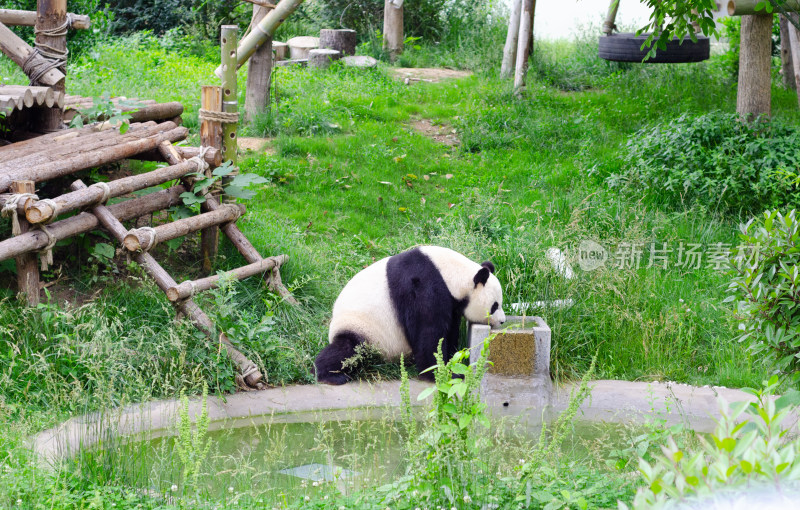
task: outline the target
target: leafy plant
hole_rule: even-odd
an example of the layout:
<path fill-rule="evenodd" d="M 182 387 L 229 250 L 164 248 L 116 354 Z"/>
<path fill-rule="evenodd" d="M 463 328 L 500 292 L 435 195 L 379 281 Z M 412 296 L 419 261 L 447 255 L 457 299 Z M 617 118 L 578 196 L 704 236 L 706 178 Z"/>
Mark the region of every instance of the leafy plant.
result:
<path fill-rule="evenodd" d="M 676 119 L 639 130 L 628 139 L 622 172 L 609 177 L 608 182 L 610 186 L 638 193 L 646 192 L 652 197 L 660 197 L 673 206 L 686 202 L 701 201 L 726 211 L 744 210 L 755 211 L 767 206 L 779 206 L 800 202 L 800 190 L 790 172 L 800 164 L 800 129 L 777 120 L 761 123 L 745 123 L 735 114 L 714 112 L 702 115 L 682 115 Z"/>
<path fill-rule="evenodd" d="M 220 166 L 214 169 L 209 177 L 201 172 L 187 174 L 194 179 L 193 190 L 184 192 L 180 195 L 186 207 L 192 208 L 205 202 L 209 191 L 219 182 L 224 183 L 223 188 L 225 194 L 234 198 L 249 199 L 255 196 L 256 192 L 249 189 L 252 185 L 267 183 L 267 179 L 256 174 L 252 173 L 238 174 L 233 176 L 230 180 L 226 179 L 236 168 L 229 159 Z"/>
<path fill-rule="evenodd" d="M 113 126 L 118 127 L 120 134 L 126 133 L 130 126 L 129 117 L 142 106 L 138 101 L 125 99 L 114 103 L 108 93 L 105 92 L 98 97 L 93 97 L 93 103 L 92 107 L 80 109 L 78 114 L 71 120 L 70 127 L 84 127 L 83 117 L 86 117 L 89 122 L 104 121 Z"/>
<path fill-rule="evenodd" d="M 694 503 L 697 508 L 710 507 L 714 498 L 742 496 L 756 488 L 776 498 L 775 504 L 782 502 L 787 509 L 794 504 L 784 498 L 786 489 L 800 482 L 800 438 L 789 436 L 790 430 L 782 425 L 800 402 L 800 392 L 793 390 L 776 399 L 774 395 L 780 384 L 777 375 L 764 382 L 760 390 L 746 390 L 757 398 L 755 403 L 741 402 L 730 404 L 720 397 L 718 401 L 721 417 L 709 439 L 699 436 L 700 448 L 681 449 L 671 437 L 662 448 L 662 453 L 651 463 L 641 458 L 638 469 L 646 486 L 637 492 L 632 508 L 654 510 L 673 508 L 683 508 Z M 629 509 L 627 505 L 620 502 L 619 509 Z"/>
<path fill-rule="evenodd" d="M 731 294 L 725 301 L 739 301 L 739 310 L 744 316 L 744 332 L 739 338 L 740 342 L 748 342 L 756 357 L 765 357 L 773 362 L 777 369 L 785 373 L 797 374 L 800 369 L 800 225 L 795 209 L 784 215 L 776 210 L 767 212 L 740 227 L 740 238 L 743 242 L 733 251 L 732 278 L 728 290 Z"/>
<path fill-rule="evenodd" d="M 201 410 L 194 426 L 189 414 L 189 402 L 184 392 L 181 391 L 180 398 L 181 406 L 178 412 L 179 416 L 178 435 L 175 447 L 181 466 L 181 471 L 184 484 L 184 492 L 196 490 L 199 477 L 202 472 L 202 468 L 206 461 L 211 445 L 211 440 L 208 435 L 210 422 L 207 409 L 208 387 L 203 383 Z"/>

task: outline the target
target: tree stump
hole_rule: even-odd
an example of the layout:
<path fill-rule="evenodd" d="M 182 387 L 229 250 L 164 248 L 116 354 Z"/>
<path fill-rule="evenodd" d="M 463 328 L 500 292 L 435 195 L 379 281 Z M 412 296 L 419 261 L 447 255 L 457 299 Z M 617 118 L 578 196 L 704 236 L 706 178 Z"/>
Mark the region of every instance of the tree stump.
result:
<path fill-rule="evenodd" d="M 356 41 L 356 31 L 349 29 L 320 29 L 319 48 L 338 50 L 344 56 L 350 56 L 355 55 Z"/>
<path fill-rule="evenodd" d="M 272 48 L 274 52 L 274 62 L 285 60 L 287 56 L 288 47 L 287 43 L 276 41 L 272 41 Z"/>
<path fill-rule="evenodd" d="M 333 61 L 341 59 L 343 55 L 338 50 L 328 49 L 323 49 L 311 49 L 308 56 L 308 65 L 310 68 L 327 69 Z"/>
<path fill-rule="evenodd" d="M 308 36 L 299 36 L 288 40 L 287 44 L 289 48 L 290 59 L 294 60 L 301 59 L 307 59 L 310 50 L 319 48 L 319 38 Z"/>

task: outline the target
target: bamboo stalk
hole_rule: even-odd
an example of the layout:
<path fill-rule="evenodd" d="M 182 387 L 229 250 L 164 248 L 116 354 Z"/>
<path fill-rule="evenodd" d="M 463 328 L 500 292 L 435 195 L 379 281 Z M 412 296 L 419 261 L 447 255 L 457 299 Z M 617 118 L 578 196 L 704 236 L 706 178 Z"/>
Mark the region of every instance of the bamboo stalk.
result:
<path fill-rule="evenodd" d="M 202 331 L 206 334 L 211 342 L 220 342 L 233 361 L 238 365 L 246 383 L 252 387 L 259 387 L 259 382 L 263 377 L 256 365 L 235 348 L 224 333 L 220 333 L 216 339 L 216 329 L 210 319 L 190 298 L 178 304 L 179 309 Z M 148 252 L 139 252 L 132 254 L 136 261 L 151 277 L 165 293 L 170 288 L 178 285 L 156 260 Z M 93 207 L 92 212 L 104 227 L 108 231 L 121 243 L 127 231 L 117 218 L 110 212 L 108 207 L 101 205 Z M 73 183 L 71 187 L 74 191 L 85 188 L 85 184 L 78 180 Z"/>
<path fill-rule="evenodd" d="M 221 52 L 223 72 L 222 77 L 222 111 L 226 113 L 238 113 L 238 99 L 236 65 L 237 60 L 236 56 L 238 25 L 222 25 L 221 30 Z M 222 128 L 222 142 L 223 160 L 229 160 L 235 165 L 237 161 L 237 156 L 236 123 L 223 123 Z"/>
<path fill-rule="evenodd" d="M 225 204 L 221 209 L 186 218 L 149 229 L 135 229 L 128 231 L 123 240 L 123 244 L 129 251 L 150 250 L 155 244 L 177 238 L 205 228 L 215 227 L 223 223 L 236 221 L 245 211 L 245 206 L 240 204 Z"/>
<path fill-rule="evenodd" d="M 25 294 L 28 306 L 34 307 L 38 305 L 40 296 L 39 281 L 39 269 L 37 263 L 36 255 L 32 253 L 25 253 L 16 257 L 18 291 Z M 35 186 L 34 181 L 16 181 L 12 183 L 12 192 L 18 194 L 35 192 Z M 20 234 L 21 236 L 30 230 L 30 225 L 23 218 L 19 218 Z"/>
<path fill-rule="evenodd" d="M 59 196 L 51 201 L 36 201 L 26 207 L 25 215 L 29 222 L 34 224 L 45 223 L 51 220 L 56 213 L 52 206 L 54 202 L 59 215 L 70 212 L 89 205 L 101 203 L 103 198 L 113 198 L 154 186 L 173 180 L 178 179 L 190 172 L 203 170 L 203 166 L 195 160 L 187 160 L 177 165 L 160 168 L 147 173 L 134 175 L 114 180 L 106 183 L 108 190 L 108 197 L 105 197 L 105 190 L 98 186 L 91 186 Z"/>
<path fill-rule="evenodd" d="M 737 16 L 759 14 L 764 14 L 765 10 L 756 11 L 755 8 L 760 2 L 760 0 L 730 0 L 727 4 L 728 16 Z M 781 2 L 781 7 L 787 12 L 795 12 L 800 10 L 800 0 L 786 0 L 785 2 Z"/>
<path fill-rule="evenodd" d="M 124 221 L 170 207 L 181 202 L 180 195 L 187 190 L 182 184 L 158 192 L 135 198 L 108 206 L 110 212 L 121 221 Z M 48 243 L 48 236 L 41 229 L 35 229 L 21 235 L 0 241 L 0 262 L 23 254 L 43 249 Z M 84 212 L 45 226 L 53 237 L 60 241 L 98 228 L 99 222 L 93 214 Z"/>
<path fill-rule="evenodd" d="M 272 11 L 265 16 L 259 23 L 255 25 L 248 35 L 243 38 L 237 50 L 237 61 L 236 68 L 241 67 L 250 57 L 258 46 L 260 46 L 268 37 L 272 37 L 275 31 L 297 8 L 301 4 L 303 0 L 281 0 Z M 215 74 L 220 77 L 222 76 L 222 64 L 215 70 Z"/>
<path fill-rule="evenodd" d="M 264 274 L 281 265 L 286 261 L 287 257 L 283 254 L 275 257 L 270 257 L 248 265 L 226 272 L 221 275 L 215 275 L 192 281 L 185 281 L 178 285 L 167 290 L 167 296 L 169 300 L 173 302 L 188 298 L 199 292 L 205 291 L 213 288 L 217 288 L 221 279 L 235 278 L 239 280 L 260 274 Z"/>
<path fill-rule="evenodd" d="M 0 22 L 8 26 L 35 26 L 37 12 L 31 11 L 8 9 L 0 9 Z M 91 26 L 90 16 L 68 13 L 72 20 L 70 28 L 75 29 L 89 29 Z"/>
<path fill-rule="evenodd" d="M 169 131 L 116 146 L 110 147 L 87 154 L 78 154 L 60 161 L 51 162 L 32 168 L 15 169 L 0 174 L 0 192 L 7 190 L 11 182 L 26 177 L 37 182 L 45 181 L 57 177 L 70 174 L 76 171 L 94 167 L 120 160 L 145 151 L 154 149 L 163 141 L 168 140 L 172 142 L 185 139 L 188 133 L 187 128 L 179 127 Z"/>

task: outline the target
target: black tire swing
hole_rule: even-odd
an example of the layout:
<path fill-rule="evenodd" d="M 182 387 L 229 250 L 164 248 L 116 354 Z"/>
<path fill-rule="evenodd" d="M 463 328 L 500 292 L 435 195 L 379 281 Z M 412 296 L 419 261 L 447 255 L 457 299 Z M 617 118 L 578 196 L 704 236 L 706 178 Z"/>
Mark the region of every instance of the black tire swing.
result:
<path fill-rule="evenodd" d="M 682 41 L 675 37 L 667 42 L 666 49 L 657 49 L 655 56 L 643 62 L 650 48 L 642 49 L 642 45 L 651 34 L 645 33 L 638 35 L 634 33 L 613 33 L 616 28 L 615 20 L 620 0 L 612 0 L 603 28 L 604 36 L 599 37 L 599 44 L 598 57 L 610 61 L 644 63 L 687 63 L 704 61 L 710 58 L 710 42 L 708 37 L 697 35 L 697 41 L 692 41 L 687 35 Z"/>

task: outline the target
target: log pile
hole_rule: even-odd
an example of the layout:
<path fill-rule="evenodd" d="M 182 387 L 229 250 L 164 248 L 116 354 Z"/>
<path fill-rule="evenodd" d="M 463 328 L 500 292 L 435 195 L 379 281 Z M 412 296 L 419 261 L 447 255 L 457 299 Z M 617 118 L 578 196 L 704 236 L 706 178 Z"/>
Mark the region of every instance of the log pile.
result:
<path fill-rule="evenodd" d="M 142 266 L 180 312 L 188 318 L 215 344 L 221 344 L 241 371 L 236 381 L 245 389 L 263 388 L 262 375 L 257 366 L 234 347 L 224 334 L 218 333 L 210 318 L 192 301 L 195 294 L 219 286 L 220 276 L 215 276 L 177 283 L 153 257 L 152 250 L 159 243 L 202 230 L 220 229 L 243 255 L 248 264 L 230 272 L 230 276 L 239 279 L 259 274 L 265 277 L 270 288 L 292 303 L 297 303 L 281 283 L 279 269 L 286 259 L 285 255 L 263 258 L 234 223 L 245 213 L 244 205 L 222 202 L 208 194 L 200 214 L 160 225 L 128 229 L 122 222 L 142 217 L 181 203 L 181 194 L 192 189 L 194 173 L 203 173 L 220 164 L 220 149 L 174 147 L 173 142 L 186 138 L 187 130 L 170 121 L 133 123 L 125 134 L 100 124 L 60 131 L 0 148 L 0 208 L 5 216 L 12 216 L 12 237 L 0 240 L 0 261 L 15 258 L 18 265 L 18 285 L 32 306 L 39 301 L 39 269 L 36 263 L 37 254 L 44 267 L 53 263 L 52 249 L 58 241 L 101 228 L 110 233 L 127 253 Z M 35 190 L 37 184 L 82 170 L 146 154 L 155 154 L 168 165 L 148 172 L 87 185 L 79 180 L 73 182 L 70 191 L 51 198 L 37 197 Z M 107 205 L 109 199 L 128 196 L 135 192 L 170 182 L 181 182 L 166 189 Z"/>
<path fill-rule="evenodd" d="M 153 100 L 128 99 L 123 97 L 114 97 L 109 100 L 122 112 L 132 112 L 128 118 L 130 122 L 162 121 L 169 120 L 179 125 L 181 124 L 180 118 L 184 110 L 183 105 L 179 102 L 158 103 Z M 93 98 L 71 95 L 66 95 L 64 99 L 64 121 L 68 123 L 83 110 L 90 108 L 95 104 Z M 84 122 L 96 119 L 89 119 L 84 116 Z"/>
<path fill-rule="evenodd" d="M 11 85 L 0 86 L 0 113 L 9 116 L 16 111 L 20 111 L 26 108 L 63 108 L 65 101 L 65 95 L 48 87 L 21 86 Z"/>

